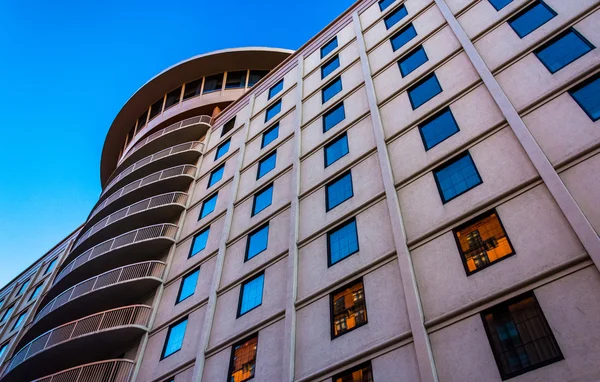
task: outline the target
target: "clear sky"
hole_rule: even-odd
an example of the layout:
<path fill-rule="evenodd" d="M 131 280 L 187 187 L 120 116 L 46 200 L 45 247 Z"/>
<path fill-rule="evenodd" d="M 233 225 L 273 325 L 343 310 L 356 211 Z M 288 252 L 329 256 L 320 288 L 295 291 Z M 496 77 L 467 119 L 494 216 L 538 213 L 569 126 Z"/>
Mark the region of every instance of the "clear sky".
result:
<path fill-rule="evenodd" d="M 137 89 L 153 76 L 169 66 L 194 55 L 230 47 L 263 46 L 297 49 L 352 4 L 354 0 L 314 0 L 292 1 L 258 0 L 178 0 L 174 1 L 92 0 L 0 0 L 0 288 L 7 283 L 84 221 L 100 193 L 99 168 L 101 150 L 107 130 L 120 108 Z"/>

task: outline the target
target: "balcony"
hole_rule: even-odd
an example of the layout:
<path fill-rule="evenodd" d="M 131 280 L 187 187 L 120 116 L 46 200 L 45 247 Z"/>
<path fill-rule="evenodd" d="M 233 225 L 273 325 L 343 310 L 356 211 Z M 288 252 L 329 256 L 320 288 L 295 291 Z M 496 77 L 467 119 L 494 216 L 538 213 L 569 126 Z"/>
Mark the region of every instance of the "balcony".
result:
<path fill-rule="evenodd" d="M 126 359 L 116 359 L 98 362 L 79 366 L 34 380 L 33 382 L 129 382 L 133 372 L 134 366 L 134 362 Z"/>
<path fill-rule="evenodd" d="M 31 380 L 61 370 L 100 359 L 109 357 L 116 352 L 125 350 L 148 329 L 147 325 L 151 314 L 151 307 L 144 305 L 134 305 L 110 310 L 82 318 L 57 327 L 41 335 L 20 349 L 7 364 L 3 372 L 2 382 Z"/>

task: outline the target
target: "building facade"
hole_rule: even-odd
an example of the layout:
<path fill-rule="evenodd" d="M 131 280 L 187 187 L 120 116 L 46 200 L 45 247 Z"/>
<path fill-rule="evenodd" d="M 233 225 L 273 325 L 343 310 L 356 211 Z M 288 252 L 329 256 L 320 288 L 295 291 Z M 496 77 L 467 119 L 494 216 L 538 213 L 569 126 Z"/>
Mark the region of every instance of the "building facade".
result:
<path fill-rule="evenodd" d="M 600 173 L 600 0 L 360 0 L 296 52 L 258 48 L 216 52 L 182 62 L 151 79 L 126 103 L 108 131 L 101 162 L 102 193 L 85 224 L 0 292 L 0 381 L 287 381 L 599 381 L 600 369 Z"/>

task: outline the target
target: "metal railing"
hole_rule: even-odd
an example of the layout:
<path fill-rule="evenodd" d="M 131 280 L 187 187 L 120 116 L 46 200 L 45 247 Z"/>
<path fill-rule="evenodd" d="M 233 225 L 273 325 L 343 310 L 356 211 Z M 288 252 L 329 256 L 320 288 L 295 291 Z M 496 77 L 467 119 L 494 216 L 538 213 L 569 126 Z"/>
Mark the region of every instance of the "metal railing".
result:
<path fill-rule="evenodd" d="M 88 250 L 71 261 L 58 273 L 53 283 L 54 285 L 72 271 L 89 261 L 116 249 L 133 244 L 149 240 L 157 239 L 162 237 L 174 240 L 177 229 L 177 225 L 166 223 L 141 228 L 126 233 L 97 245 Z"/>
<path fill-rule="evenodd" d="M 147 329 L 147 327 L 151 312 L 151 307 L 146 305 L 132 305 L 102 312 L 79 319 L 60 326 L 49 331 L 41 335 L 27 344 L 15 354 L 6 367 L 3 374 L 5 375 L 11 371 L 17 366 L 33 356 L 50 348 L 77 338 L 92 334 L 128 326 L 141 326 Z"/>
<path fill-rule="evenodd" d="M 151 277 L 162 279 L 165 267 L 165 263 L 158 261 L 147 261 L 114 269 L 94 277 L 81 282 L 68 289 L 56 297 L 43 307 L 37 314 L 33 321 L 34 324 L 53 311 L 82 296 L 101 289 L 121 283 L 128 282 L 133 280 Z"/>
<path fill-rule="evenodd" d="M 127 382 L 130 380 L 134 366 L 134 361 L 125 359 L 115 359 L 113 360 L 101 361 L 78 366 L 32 381 L 34 382 Z"/>

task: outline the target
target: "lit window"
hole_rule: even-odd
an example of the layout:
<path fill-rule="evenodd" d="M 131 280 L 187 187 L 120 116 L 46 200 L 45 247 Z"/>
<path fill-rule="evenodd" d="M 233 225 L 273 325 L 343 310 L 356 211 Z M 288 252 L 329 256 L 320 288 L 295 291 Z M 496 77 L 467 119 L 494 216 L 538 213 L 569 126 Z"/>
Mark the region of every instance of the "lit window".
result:
<path fill-rule="evenodd" d="M 455 134 L 460 130 L 449 107 L 447 107 L 431 118 L 419 125 L 419 130 L 426 150 L 429 150 L 449 137 Z"/>
<path fill-rule="evenodd" d="M 0 360 L 1 362 L 2 358 L 6 351 L 8 347 L 9 343 L 8 342 L 0 346 Z"/>
<path fill-rule="evenodd" d="M 14 305 L 13 305 L 7 309 L 2 316 L 1 320 L 0 318 L 0 323 L 5 321 L 10 315 L 14 309 Z"/>
<path fill-rule="evenodd" d="M 373 382 L 373 370 L 371 367 L 371 361 L 359 365 L 349 370 L 346 370 L 333 377 L 333 382 Z"/>
<path fill-rule="evenodd" d="M 38 285 L 37 285 L 30 296 L 28 301 L 31 301 L 38 297 L 41 292 L 43 288 L 43 283 Z"/>
<path fill-rule="evenodd" d="M 268 108 L 267 109 L 265 115 L 265 122 L 267 122 L 270 120 L 281 111 L 282 103 L 281 99 L 275 103 Z"/>
<path fill-rule="evenodd" d="M 203 93 L 204 94 L 222 90 L 223 82 L 223 77 L 224 73 L 205 77 L 205 79 Z"/>
<path fill-rule="evenodd" d="M 247 261 L 262 252 L 268 248 L 268 242 L 269 226 L 268 224 L 248 235 L 247 244 L 246 248 L 245 261 Z"/>
<path fill-rule="evenodd" d="M 275 151 L 258 162 L 258 166 L 257 173 L 257 179 L 259 179 L 265 175 L 269 172 L 273 170 L 276 166 L 277 151 Z"/>
<path fill-rule="evenodd" d="M 202 79 L 198 79 L 200 80 L 193 81 L 185 84 L 184 92 L 183 96 L 183 100 L 186 100 L 194 97 L 200 95 L 202 84 Z"/>
<path fill-rule="evenodd" d="M 446 203 L 482 183 L 482 181 L 478 173 L 474 163 L 468 152 L 454 159 L 449 163 L 445 164 L 440 168 L 433 171 L 434 175 L 443 203 Z"/>
<path fill-rule="evenodd" d="M 353 196 L 353 192 L 352 179 L 351 172 L 348 172 L 332 182 L 326 186 L 326 211 L 329 211 L 339 205 Z"/>
<path fill-rule="evenodd" d="M 437 95 L 441 93 L 442 89 L 440 84 L 434 72 L 415 85 L 408 89 L 408 93 L 409 97 L 413 110 L 414 110 L 421 106 Z"/>
<path fill-rule="evenodd" d="M 330 295 L 330 301 L 333 321 L 331 331 L 333 339 L 359 327 L 367 324 L 367 314 L 363 282 L 362 279 L 346 286 Z"/>
<path fill-rule="evenodd" d="M 429 60 L 423 47 L 424 46 L 419 46 L 419 47 L 406 55 L 398 61 L 398 63 L 402 76 L 405 77 L 411 73 Z"/>
<path fill-rule="evenodd" d="M 165 104 L 165 110 L 179 103 L 181 95 L 181 92 L 182 88 L 180 87 L 176 89 L 167 94 Z"/>
<path fill-rule="evenodd" d="M 161 113 L 163 104 L 164 98 L 162 98 L 158 100 L 151 106 L 149 120 L 151 120 L 155 117 Z"/>
<path fill-rule="evenodd" d="M 326 77 L 338 68 L 340 67 L 340 63 L 339 56 L 337 55 L 330 60 L 324 64 L 321 68 L 321 78 L 323 79 Z"/>
<path fill-rule="evenodd" d="M 558 344 L 534 294 L 529 292 L 493 307 L 481 313 L 485 329 L 502 379 L 506 380 L 533 370 L 564 359 Z"/>
<path fill-rule="evenodd" d="M 246 84 L 246 79 L 247 71 L 237 71 L 235 72 L 227 72 L 227 79 L 225 84 L 225 88 L 227 89 L 240 88 L 245 88 Z"/>
<path fill-rule="evenodd" d="M 335 49 L 336 49 L 338 45 L 337 36 L 334 38 L 321 48 L 320 53 L 320 57 L 323 58 L 326 56 Z"/>
<path fill-rule="evenodd" d="M 406 8 L 404 4 L 398 8 L 390 13 L 389 15 L 384 18 L 384 22 L 387 29 L 389 29 L 396 24 L 401 20 L 408 15 L 407 9 Z"/>
<path fill-rule="evenodd" d="M 168 330 L 163 350 L 161 360 L 179 351 L 182 347 L 185 335 L 188 319 L 187 317 L 179 322 L 170 326 Z"/>
<path fill-rule="evenodd" d="M 324 147 L 325 167 L 327 167 L 335 162 L 344 156 L 349 153 L 348 141 L 347 134 L 345 133 L 340 136 Z"/>
<path fill-rule="evenodd" d="M 208 185 L 207 188 L 211 187 L 222 179 L 224 171 L 224 164 L 221 165 L 211 172 Z"/>
<path fill-rule="evenodd" d="M 256 194 L 255 193 L 253 204 L 252 212 L 252 216 L 257 214 L 272 204 L 273 185 L 271 185 Z"/>
<path fill-rule="evenodd" d="M 28 312 L 24 312 L 19 315 L 12 328 L 11 331 L 16 329 L 20 327 L 23 323 L 25 320 L 27 313 Z"/>
<path fill-rule="evenodd" d="M 271 127 L 264 132 L 262 136 L 261 147 L 261 149 L 267 146 L 276 139 L 278 138 L 279 127 L 279 123 L 277 123 Z"/>
<path fill-rule="evenodd" d="M 395 34 L 389 39 L 392 45 L 393 51 L 396 51 L 406 44 L 415 37 L 417 36 L 417 33 L 412 23 L 407 26 Z"/>
<path fill-rule="evenodd" d="M 579 105 L 593 121 L 598 121 L 600 118 L 600 74 L 597 74 L 569 91 L 570 94 Z"/>
<path fill-rule="evenodd" d="M 264 273 L 261 273 L 250 280 L 246 282 L 241 285 L 239 308 L 238 309 L 238 317 L 248 312 L 261 305 L 262 301 L 264 281 Z"/>
<path fill-rule="evenodd" d="M 196 287 L 200 271 L 199 268 L 191 273 L 183 277 L 181 282 L 180 287 L 177 298 L 176 303 L 179 303 L 186 299 L 194 294 Z"/>
<path fill-rule="evenodd" d="M 570 28 L 545 44 L 534 52 L 538 58 L 552 74 L 568 65 L 592 50 L 595 47 L 584 38 L 574 29 Z"/>
<path fill-rule="evenodd" d="M 382 11 L 389 7 L 390 5 L 394 3 L 395 0 L 381 0 L 378 2 L 380 10 Z"/>
<path fill-rule="evenodd" d="M 218 194 L 219 193 L 216 193 L 208 198 L 204 201 L 202 206 L 201 209 L 199 220 L 205 217 L 214 211 L 216 205 Z"/>
<path fill-rule="evenodd" d="M 222 157 L 222 156 L 228 152 L 230 145 L 230 141 L 229 139 L 220 145 L 218 147 L 216 151 L 215 157 L 215 161 Z"/>
<path fill-rule="evenodd" d="M 248 82 L 248 87 L 252 87 L 253 86 L 269 72 L 270 71 L 262 70 L 251 70 Z"/>
<path fill-rule="evenodd" d="M 55 258 L 49 263 L 44 273 L 44 275 L 45 275 L 52 271 L 56 265 L 58 261 L 58 258 Z"/>
<path fill-rule="evenodd" d="M 359 246 L 356 223 L 355 219 L 352 219 L 343 225 L 328 233 L 328 265 L 331 266 L 353 254 L 359 251 Z"/>
<path fill-rule="evenodd" d="M 255 335 L 251 338 L 247 339 L 233 346 L 232 349 L 228 382 L 243 382 L 252 379 L 255 373 L 258 337 L 259 336 Z"/>
<path fill-rule="evenodd" d="M 509 26 L 510 25 L 520 38 L 523 38 L 556 16 L 556 13 L 543 2 L 538 0 L 533 3 L 508 21 Z"/>
<path fill-rule="evenodd" d="M 188 258 L 192 257 L 201 251 L 205 249 L 209 235 L 210 231 L 210 227 L 205 229 L 196 235 L 194 236 L 193 241 L 191 248 L 190 254 L 189 254 Z"/>
<path fill-rule="evenodd" d="M 332 109 L 323 115 L 323 132 L 326 132 L 332 128 L 345 119 L 345 111 L 343 101 L 341 103 L 332 108 Z"/>
<path fill-rule="evenodd" d="M 223 127 L 221 133 L 221 137 L 225 136 L 227 134 L 231 131 L 232 131 L 235 125 L 236 119 L 236 117 L 233 117 L 233 118 L 223 125 Z"/>
<path fill-rule="evenodd" d="M 489 0 L 489 1 L 494 7 L 498 11 L 502 9 L 512 2 L 514 0 Z"/>
<path fill-rule="evenodd" d="M 274 85 L 269 89 L 268 95 L 268 99 L 270 99 L 282 91 L 284 83 L 284 80 L 282 79 Z"/>
<path fill-rule="evenodd" d="M 338 77 L 322 89 L 322 103 L 325 103 L 337 94 L 342 90 L 342 82 L 341 77 Z"/>
<path fill-rule="evenodd" d="M 30 279 L 27 280 L 21 284 L 16 294 L 18 296 L 25 292 L 30 282 Z"/>

